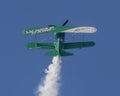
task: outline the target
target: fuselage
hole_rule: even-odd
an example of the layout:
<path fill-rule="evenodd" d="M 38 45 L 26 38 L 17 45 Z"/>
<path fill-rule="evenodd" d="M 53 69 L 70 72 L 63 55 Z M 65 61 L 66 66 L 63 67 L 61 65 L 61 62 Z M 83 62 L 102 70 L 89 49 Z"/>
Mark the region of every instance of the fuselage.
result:
<path fill-rule="evenodd" d="M 64 43 L 65 33 L 57 33 L 56 36 L 56 41 L 55 48 L 59 55 L 60 55 L 62 50 L 63 50 L 64 46 Z"/>

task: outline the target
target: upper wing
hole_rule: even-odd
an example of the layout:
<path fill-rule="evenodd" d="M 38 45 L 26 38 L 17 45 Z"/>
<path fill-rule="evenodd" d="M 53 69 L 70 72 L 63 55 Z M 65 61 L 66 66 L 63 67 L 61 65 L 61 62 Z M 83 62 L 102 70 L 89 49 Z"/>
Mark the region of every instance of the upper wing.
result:
<path fill-rule="evenodd" d="M 27 43 L 26 46 L 26 48 L 31 49 L 54 49 L 55 47 L 53 43 Z"/>
<path fill-rule="evenodd" d="M 53 26 L 49 27 L 41 28 L 35 28 L 27 29 L 23 30 L 23 34 L 27 35 L 28 34 L 34 34 L 45 33 L 53 31 L 55 27 Z"/>
<path fill-rule="evenodd" d="M 72 28 L 67 30 L 61 31 L 66 33 L 68 32 L 71 33 L 93 33 L 97 31 L 98 30 L 94 27 L 74 27 L 76 28 Z"/>

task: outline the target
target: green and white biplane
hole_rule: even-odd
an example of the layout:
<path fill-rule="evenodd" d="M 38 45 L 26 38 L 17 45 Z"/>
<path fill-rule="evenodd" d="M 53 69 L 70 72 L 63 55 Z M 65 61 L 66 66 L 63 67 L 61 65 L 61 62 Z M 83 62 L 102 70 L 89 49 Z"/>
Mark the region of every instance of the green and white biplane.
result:
<path fill-rule="evenodd" d="M 80 48 L 87 47 L 91 47 L 95 45 L 96 44 L 92 41 L 83 42 L 79 42 L 65 43 L 64 41 L 65 37 L 65 33 L 94 33 L 98 30 L 94 27 L 77 27 L 65 26 L 68 22 L 68 20 L 66 20 L 62 25 L 62 26 L 49 25 L 48 27 L 42 28 L 35 28 L 27 29 L 23 30 L 23 34 L 27 35 L 32 34 L 38 34 L 51 32 L 54 33 L 55 37 L 56 35 L 56 42 L 54 43 L 43 43 L 35 42 L 35 43 L 33 42 L 26 44 L 26 48 L 31 49 L 48 49 L 52 50 L 51 52 L 47 52 L 46 55 L 49 56 L 69 56 L 74 54 L 67 51 L 65 50 L 69 49 Z"/>

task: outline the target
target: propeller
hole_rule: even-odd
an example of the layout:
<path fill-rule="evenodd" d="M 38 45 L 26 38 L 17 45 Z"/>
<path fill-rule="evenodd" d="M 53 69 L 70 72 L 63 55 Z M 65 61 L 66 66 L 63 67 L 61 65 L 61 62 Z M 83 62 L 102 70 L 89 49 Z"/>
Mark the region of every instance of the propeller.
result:
<path fill-rule="evenodd" d="M 68 22 L 70 20 L 66 20 L 62 25 L 63 26 L 65 26 Z"/>
<path fill-rule="evenodd" d="M 48 25 L 48 27 L 54 27 L 56 25 Z"/>

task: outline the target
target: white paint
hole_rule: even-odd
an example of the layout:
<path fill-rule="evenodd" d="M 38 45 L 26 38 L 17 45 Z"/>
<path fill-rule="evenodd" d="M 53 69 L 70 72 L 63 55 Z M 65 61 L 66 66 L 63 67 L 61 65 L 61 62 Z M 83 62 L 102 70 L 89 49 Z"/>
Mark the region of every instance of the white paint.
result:
<path fill-rule="evenodd" d="M 36 34 L 46 32 L 50 31 L 54 29 L 54 27 L 48 27 L 44 28 L 36 29 L 26 30 L 26 34 Z"/>
<path fill-rule="evenodd" d="M 62 31 L 63 32 L 68 33 L 66 32 L 71 33 L 94 33 L 98 30 L 94 27 L 78 27 L 74 28 Z"/>
<path fill-rule="evenodd" d="M 46 75 L 43 82 L 39 84 L 41 85 L 38 86 L 38 96 L 58 96 L 59 86 L 60 74 L 61 64 L 60 66 L 61 60 L 59 56 L 55 56 L 57 57 L 53 57 L 52 65 L 51 63 L 48 67 L 49 68 L 45 70 Z"/>

